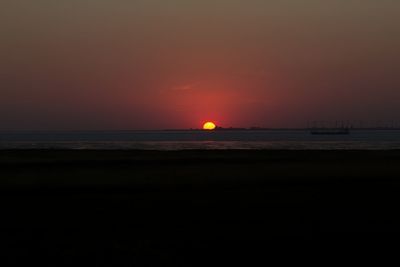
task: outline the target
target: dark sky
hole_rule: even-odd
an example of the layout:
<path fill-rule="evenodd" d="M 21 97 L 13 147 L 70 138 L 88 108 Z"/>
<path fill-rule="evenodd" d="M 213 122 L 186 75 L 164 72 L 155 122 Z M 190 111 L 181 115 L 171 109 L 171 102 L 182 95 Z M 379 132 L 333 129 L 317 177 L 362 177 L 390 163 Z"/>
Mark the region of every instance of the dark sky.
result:
<path fill-rule="evenodd" d="M 338 0 L 332 1 L 310 0 L 209 0 L 196 1 L 178 0 L 137 0 L 133 1 L 89 0 L 39 0 L 35 1 L 5 0 L 0 5 L 0 130 L 62 130 L 198 128 L 204 120 L 212 120 L 223 126 L 241 126 L 292 127 L 304 126 L 308 120 L 400 120 L 400 0 Z"/>

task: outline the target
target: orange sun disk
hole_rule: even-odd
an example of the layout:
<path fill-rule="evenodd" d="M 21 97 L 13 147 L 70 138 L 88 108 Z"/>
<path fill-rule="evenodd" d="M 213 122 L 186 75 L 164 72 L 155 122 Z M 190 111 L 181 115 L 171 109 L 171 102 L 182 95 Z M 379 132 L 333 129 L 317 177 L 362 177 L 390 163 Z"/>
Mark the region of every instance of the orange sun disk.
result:
<path fill-rule="evenodd" d="M 215 123 L 211 122 L 206 122 L 205 124 L 204 122 L 203 129 L 204 130 L 214 130 L 216 127 Z"/>

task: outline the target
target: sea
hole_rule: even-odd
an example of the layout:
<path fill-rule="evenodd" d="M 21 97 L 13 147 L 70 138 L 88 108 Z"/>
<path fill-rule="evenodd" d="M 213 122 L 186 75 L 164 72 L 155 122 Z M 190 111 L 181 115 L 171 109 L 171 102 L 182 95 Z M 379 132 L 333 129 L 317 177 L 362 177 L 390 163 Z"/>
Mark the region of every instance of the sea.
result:
<path fill-rule="evenodd" d="M 144 131 L 82 131 L 36 132 L 0 132 L 0 150 L 21 149 L 56 149 L 79 150 L 226 150 L 230 149 L 247 150 L 393 150 L 400 149 L 400 130 L 352 130 L 349 135 L 312 135 L 309 130 L 288 130 L 234 130 L 212 131 L 188 130 Z"/>

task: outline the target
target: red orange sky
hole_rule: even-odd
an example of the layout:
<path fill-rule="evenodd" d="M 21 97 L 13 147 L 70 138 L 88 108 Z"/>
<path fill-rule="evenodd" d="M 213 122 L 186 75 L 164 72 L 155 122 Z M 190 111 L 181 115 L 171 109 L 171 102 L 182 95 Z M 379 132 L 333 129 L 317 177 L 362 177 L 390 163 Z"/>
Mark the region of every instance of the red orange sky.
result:
<path fill-rule="evenodd" d="M 352 0 L 324 1 L 310 0 L 256 1 L 223 0 L 209 1 L 152 0 L 122 1 L 91 0 L 83 1 L 24 1 L 14 0 L 1 3 L 0 82 L 0 130 L 61 130 L 199 128 L 204 121 L 211 120 L 222 126 L 244 127 L 253 126 L 276 127 L 302 127 L 310 120 L 400 120 L 400 77 L 398 67 L 400 63 L 400 36 L 399 1 Z"/>

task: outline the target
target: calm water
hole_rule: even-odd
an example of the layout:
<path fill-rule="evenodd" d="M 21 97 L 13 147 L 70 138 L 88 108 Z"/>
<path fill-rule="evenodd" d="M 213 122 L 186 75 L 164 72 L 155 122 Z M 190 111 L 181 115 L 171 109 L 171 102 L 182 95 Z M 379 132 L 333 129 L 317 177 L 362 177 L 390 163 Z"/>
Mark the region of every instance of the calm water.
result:
<path fill-rule="evenodd" d="M 213 132 L 195 131 L 124 131 L 102 132 L 7 132 L 0 133 L 0 149 L 129 149 L 162 150 L 205 149 L 400 149 L 400 130 L 353 130 L 350 135 L 340 135 L 322 136 L 311 135 L 307 130 L 275 130 L 251 131 L 217 131 Z"/>

